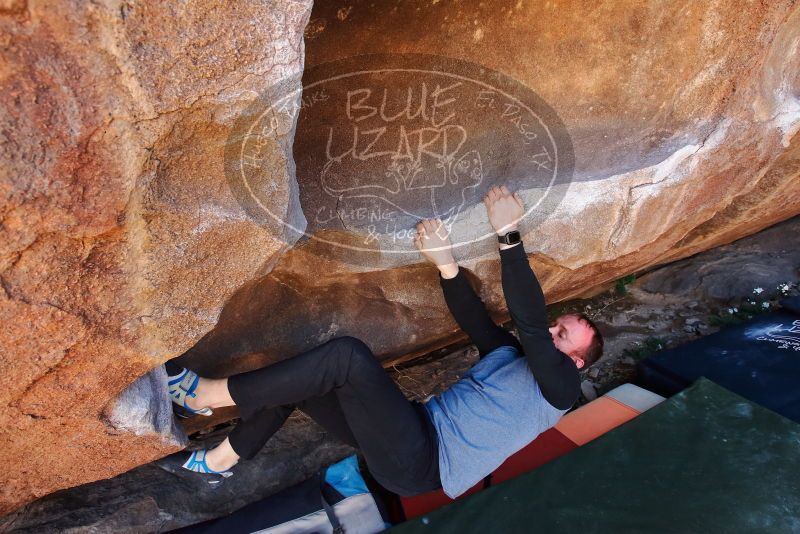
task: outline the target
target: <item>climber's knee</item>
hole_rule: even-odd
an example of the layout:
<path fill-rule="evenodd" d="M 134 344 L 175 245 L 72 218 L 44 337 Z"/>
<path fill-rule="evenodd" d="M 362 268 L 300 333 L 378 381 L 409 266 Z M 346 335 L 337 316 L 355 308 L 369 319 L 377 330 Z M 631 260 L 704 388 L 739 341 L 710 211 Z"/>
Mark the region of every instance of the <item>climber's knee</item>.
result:
<path fill-rule="evenodd" d="M 368 345 L 358 338 L 351 336 L 343 336 L 334 339 L 329 342 L 335 344 L 335 353 L 339 357 L 348 360 L 351 367 L 365 364 L 370 365 L 374 365 L 376 361 L 374 355 Z"/>

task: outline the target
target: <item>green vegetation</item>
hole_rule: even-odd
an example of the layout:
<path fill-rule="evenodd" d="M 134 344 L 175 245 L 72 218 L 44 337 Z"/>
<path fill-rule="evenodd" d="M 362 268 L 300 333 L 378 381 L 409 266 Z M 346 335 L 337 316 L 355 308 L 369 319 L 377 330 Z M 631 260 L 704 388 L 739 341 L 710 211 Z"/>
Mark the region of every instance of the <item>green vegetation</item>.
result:
<path fill-rule="evenodd" d="M 771 305 L 767 302 L 758 303 L 752 300 L 746 300 L 736 305 L 720 310 L 716 313 L 708 317 L 709 324 L 720 327 L 739 324 L 771 309 Z"/>
<path fill-rule="evenodd" d="M 635 274 L 631 274 L 617 280 L 615 284 L 615 291 L 617 295 L 623 295 L 627 294 L 627 285 L 633 283 L 636 279 Z"/>
<path fill-rule="evenodd" d="M 709 324 L 720 327 L 739 324 L 752 318 L 758 315 L 772 310 L 778 298 L 797 294 L 798 285 L 792 281 L 779 284 L 776 288 L 776 291 L 770 291 L 760 287 L 753 288 L 753 293 L 756 297 L 767 299 L 758 302 L 752 298 L 743 299 L 737 303 L 732 304 L 727 308 L 720 309 L 715 314 L 708 317 Z"/>
<path fill-rule="evenodd" d="M 660 338 L 651 336 L 640 342 L 635 343 L 632 347 L 624 349 L 622 356 L 625 357 L 631 357 L 636 360 L 641 360 L 667 347 L 667 342 Z"/>

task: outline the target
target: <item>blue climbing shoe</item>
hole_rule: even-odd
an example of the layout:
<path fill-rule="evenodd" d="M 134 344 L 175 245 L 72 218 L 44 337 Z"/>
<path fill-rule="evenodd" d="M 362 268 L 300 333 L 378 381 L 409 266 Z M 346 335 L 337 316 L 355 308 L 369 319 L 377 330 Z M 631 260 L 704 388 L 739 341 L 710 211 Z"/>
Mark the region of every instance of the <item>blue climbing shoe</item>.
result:
<path fill-rule="evenodd" d="M 187 397 L 196 398 L 195 391 L 199 382 L 199 376 L 194 372 L 184 368 L 180 374 L 168 377 L 168 390 L 172 401 L 176 406 L 175 412 L 179 417 L 186 418 L 196 415 L 211 416 L 214 412 L 209 408 L 204 408 L 197 410 L 193 409 L 187 405 L 186 401 Z"/>
<path fill-rule="evenodd" d="M 197 450 L 191 453 L 189 458 L 182 466 L 183 468 L 193 472 L 205 474 L 212 474 L 221 476 L 226 479 L 234 474 L 230 471 L 215 471 L 209 468 L 205 460 L 208 450 Z"/>

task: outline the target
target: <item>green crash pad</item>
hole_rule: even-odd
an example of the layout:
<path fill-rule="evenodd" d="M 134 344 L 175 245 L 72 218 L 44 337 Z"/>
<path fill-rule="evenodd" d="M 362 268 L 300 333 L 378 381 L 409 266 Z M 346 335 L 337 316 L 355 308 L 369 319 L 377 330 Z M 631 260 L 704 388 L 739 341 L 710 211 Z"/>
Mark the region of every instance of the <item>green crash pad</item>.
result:
<path fill-rule="evenodd" d="M 393 528 L 396 533 L 541 532 L 615 533 L 644 532 L 702 533 L 713 532 L 800 532 L 800 425 L 702 378 L 690 388 L 609 433 L 536 470 Z"/>

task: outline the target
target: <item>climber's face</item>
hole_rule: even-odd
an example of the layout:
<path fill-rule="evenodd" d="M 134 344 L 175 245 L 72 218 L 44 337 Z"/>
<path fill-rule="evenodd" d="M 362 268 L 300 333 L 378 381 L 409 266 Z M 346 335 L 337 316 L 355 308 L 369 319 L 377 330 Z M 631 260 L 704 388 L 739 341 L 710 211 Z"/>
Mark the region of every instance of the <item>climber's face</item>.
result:
<path fill-rule="evenodd" d="M 568 355 L 575 363 L 578 369 L 582 368 L 585 363 L 581 355 L 584 354 L 589 347 L 594 336 L 594 332 L 587 322 L 577 315 L 570 314 L 561 316 L 551 323 L 549 331 L 556 347 L 562 352 Z"/>

